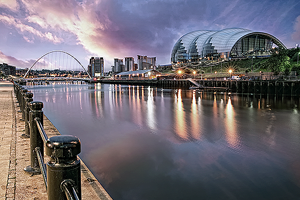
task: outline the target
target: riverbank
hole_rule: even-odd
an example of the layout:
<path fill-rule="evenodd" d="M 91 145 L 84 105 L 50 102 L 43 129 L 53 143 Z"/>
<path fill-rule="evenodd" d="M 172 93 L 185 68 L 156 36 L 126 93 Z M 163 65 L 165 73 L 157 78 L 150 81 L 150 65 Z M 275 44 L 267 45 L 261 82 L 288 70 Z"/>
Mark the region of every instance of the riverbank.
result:
<path fill-rule="evenodd" d="M 0 160 L 0 169 L 1 173 L 0 178 L 0 199 L 17 199 L 15 200 L 24 199 L 32 199 L 36 200 L 47 199 L 47 194 L 42 175 L 32 175 L 25 173 L 23 169 L 30 164 L 30 153 L 29 138 L 22 137 L 22 135 L 25 131 L 25 125 L 24 121 L 20 121 L 22 113 L 18 112 L 19 108 L 13 93 L 13 86 L 11 82 L 1 81 L 0 84 L 0 145 L 1 149 Z M 91 199 L 108 200 L 112 199 L 82 161 L 81 159 L 81 183 L 82 199 Z M 45 131 L 49 137 L 60 134 L 59 132 L 46 116 L 44 116 L 44 127 Z"/>
<path fill-rule="evenodd" d="M 188 88 L 200 89 L 204 90 L 208 89 L 212 91 L 229 91 L 235 93 L 241 93 L 264 94 L 277 95 L 296 96 L 300 95 L 300 80 L 218 80 L 184 79 L 172 80 L 174 79 L 154 80 L 106 80 L 104 79 L 97 81 L 101 83 L 114 84 L 138 85 L 145 86 L 154 86 L 163 88 L 190 89 Z M 197 83 L 198 87 L 193 83 L 193 82 Z"/>

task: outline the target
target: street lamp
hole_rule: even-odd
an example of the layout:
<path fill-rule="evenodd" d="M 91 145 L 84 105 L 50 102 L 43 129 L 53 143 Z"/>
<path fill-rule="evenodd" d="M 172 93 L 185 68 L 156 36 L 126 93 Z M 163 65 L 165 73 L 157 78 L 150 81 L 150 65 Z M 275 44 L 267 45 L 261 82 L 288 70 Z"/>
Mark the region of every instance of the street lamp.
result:
<path fill-rule="evenodd" d="M 298 52 L 297 55 L 297 64 L 298 66 L 299 56 L 300 52 Z M 298 51 L 299 49 L 299 44 L 296 44 L 296 47 L 295 47 Z"/>
<path fill-rule="evenodd" d="M 230 79 L 231 77 L 232 70 L 230 69 L 229 71 L 230 75 Z"/>
<path fill-rule="evenodd" d="M 260 71 L 260 80 L 262 80 L 262 71 Z"/>
<path fill-rule="evenodd" d="M 181 70 L 177 70 L 179 71 L 177 72 L 179 76 L 179 80 L 180 79 L 182 72 Z"/>
<path fill-rule="evenodd" d="M 196 71 L 193 71 L 194 76 L 194 80 L 195 78 Z"/>
<path fill-rule="evenodd" d="M 215 80 L 216 78 L 217 71 L 213 72 L 215 73 Z"/>

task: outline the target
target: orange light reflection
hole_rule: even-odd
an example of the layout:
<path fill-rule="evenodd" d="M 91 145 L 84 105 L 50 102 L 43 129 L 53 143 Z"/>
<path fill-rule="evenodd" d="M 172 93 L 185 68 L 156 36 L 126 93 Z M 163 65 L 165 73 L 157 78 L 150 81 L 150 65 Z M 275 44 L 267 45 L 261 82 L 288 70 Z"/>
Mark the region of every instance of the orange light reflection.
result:
<path fill-rule="evenodd" d="M 227 103 L 225 112 L 226 114 L 225 122 L 226 136 L 227 143 L 233 148 L 237 148 L 238 144 L 238 140 L 237 127 L 236 127 L 237 125 L 235 119 L 235 115 L 231 100 L 230 98 L 229 98 Z"/>
<path fill-rule="evenodd" d="M 185 140 L 188 140 L 188 136 L 186 132 L 186 128 L 185 115 L 183 109 L 184 111 L 183 104 L 181 94 L 181 89 L 178 89 L 177 94 L 177 98 L 175 98 L 175 126 L 175 131 L 177 135 L 181 138 Z"/>

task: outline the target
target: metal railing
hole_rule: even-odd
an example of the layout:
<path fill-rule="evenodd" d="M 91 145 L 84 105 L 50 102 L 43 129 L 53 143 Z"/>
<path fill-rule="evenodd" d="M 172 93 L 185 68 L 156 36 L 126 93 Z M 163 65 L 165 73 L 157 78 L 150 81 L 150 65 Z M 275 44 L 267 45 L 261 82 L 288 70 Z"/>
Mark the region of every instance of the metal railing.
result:
<path fill-rule="evenodd" d="M 48 138 L 43 126 L 43 103 L 38 101 L 32 101 L 33 94 L 23 87 L 21 81 L 20 83 L 14 82 L 14 91 L 22 113 L 22 118 L 25 122 L 25 134 L 21 135 L 24 137 L 30 137 L 30 165 L 23 170 L 31 174 L 42 174 L 47 192 L 48 200 L 56 200 L 60 199 L 73 200 L 81 200 L 81 183 L 80 160 L 77 155 L 81 152 L 81 147 L 80 141 L 77 137 L 70 135 L 59 135 Z M 50 161 L 44 164 L 44 146 L 45 148 L 45 154 L 50 156 Z"/>

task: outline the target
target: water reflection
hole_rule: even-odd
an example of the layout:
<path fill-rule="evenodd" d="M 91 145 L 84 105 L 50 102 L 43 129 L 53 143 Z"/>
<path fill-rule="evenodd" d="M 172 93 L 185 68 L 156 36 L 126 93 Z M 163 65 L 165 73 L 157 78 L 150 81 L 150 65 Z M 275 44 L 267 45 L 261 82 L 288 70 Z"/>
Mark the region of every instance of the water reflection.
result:
<path fill-rule="evenodd" d="M 153 130 L 156 130 L 156 120 L 155 115 L 156 109 L 154 101 L 153 92 L 153 88 L 148 87 L 147 92 L 148 92 L 147 107 L 147 121 L 146 119 L 149 128 Z"/>
<path fill-rule="evenodd" d="M 180 138 L 184 140 L 188 140 L 189 137 L 188 137 L 186 129 L 186 125 L 185 114 L 184 110 L 183 105 L 181 94 L 181 89 L 179 89 L 175 98 L 174 101 L 175 122 L 174 126 L 175 128 L 175 132 Z"/>
<path fill-rule="evenodd" d="M 300 197 L 299 178 L 300 159 L 298 155 L 300 148 L 300 133 L 299 98 L 253 95 L 244 94 L 240 96 L 234 94 L 220 93 L 215 94 L 198 91 L 164 89 L 152 87 L 98 84 L 77 86 L 60 84 L 56 85 L 32 87 L 34 99 L 45 102 L 44 112 L 62 134 L 72 134 L 78 136 L 82 143 L 82 150 L 81 157 L 108 191 L 114 199 L 122 200 L 141 199 L 145 200 L 160 199 L 208 199 L 212 200 L 225 199 L 276 199 L 280 196 L 284 199 L 296 199 Z"/>
<path fill-rule="evenodd" d="M 202 121 L 201 123 L 200 118 L 198 112 L 198 107 L 196 97 L 196 93 L 197 92 L 193 91 L 192 103 L 191 108 L 191 113 L 190 117 L 191 121 L 191 129 L 192 137 L 197 140 L 199 140 L 201 136 L 201 131 Z"/>
<path fill-rule="evenodd" d="M 226 139 L 231 148 L 237 148 L 238 144 L 238 140 L 237 127 L 236 128 L 237 124 L 236 123 L 234 109 L 231 103 L 231 98 L 229 98 L 226 107 L 226 116 L 225 121 L 226 135 Z"/>

